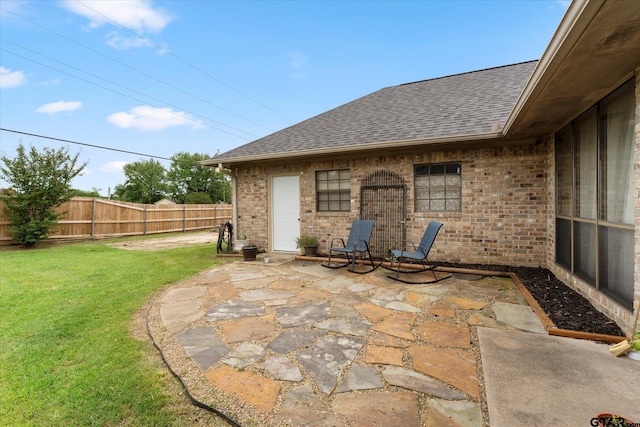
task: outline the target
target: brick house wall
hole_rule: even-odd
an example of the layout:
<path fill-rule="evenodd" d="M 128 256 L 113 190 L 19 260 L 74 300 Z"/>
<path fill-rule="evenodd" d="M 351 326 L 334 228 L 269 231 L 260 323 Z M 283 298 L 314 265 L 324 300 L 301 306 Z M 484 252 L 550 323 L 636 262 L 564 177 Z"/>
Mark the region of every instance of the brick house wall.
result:
<path fill-rule="evenodd" d="M 360 183 L 368 174 L 381 169 L 391 170 L 403 177 L 407 185 L 407 239 L 415 242 L 419 241 L 429 221 L 437 220 L 445 224 L 430 254 L 430 259 L 455 262 L 531 266 L 546 266 L 547 232 L 550 212 L 547 205 L 549 197 L 548 177 L 549 147 L 547 142 L 528 141 L 491 147 L 449 150 L 315 162 L 290 163 L 276 166 L 262 166 L 238 168 L 233 172 L 237 174 L 238 219 L 239 235 L 245 234 L 261 247 L 269 249 L 269 177 L 295 174 L 300 176 L 301 213 L 301 234 L 313 234 L 320 239 L 320 251 L 326 252 L 332 236 L 347 237 L 349 224 L 360 216 Z M 414 164 L 461 162 L 463 208 L 460 212 L 414 212 L 414 197 L 413 186 Z M 351 169 L 351 212 L 316 212 L 315 171 L 336 169 Z"/>

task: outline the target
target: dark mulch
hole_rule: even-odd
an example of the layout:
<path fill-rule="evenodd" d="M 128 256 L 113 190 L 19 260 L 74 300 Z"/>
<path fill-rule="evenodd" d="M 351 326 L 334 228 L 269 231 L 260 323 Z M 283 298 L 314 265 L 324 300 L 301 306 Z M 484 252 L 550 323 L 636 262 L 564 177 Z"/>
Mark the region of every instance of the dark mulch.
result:
<path fill-rule="evenodd" d="M 479 265 L 440 263 L 437 264 L 448 267 L 509 272 L 515 273 L 529 292 L 558 328 L 576 331 L 603 334 L 617 336 L 625 336 L 616 323 L 600 312 L 584 297 L 558 280 L 549 270 L 541 268 L 515 267 L 492 265 Z"/>

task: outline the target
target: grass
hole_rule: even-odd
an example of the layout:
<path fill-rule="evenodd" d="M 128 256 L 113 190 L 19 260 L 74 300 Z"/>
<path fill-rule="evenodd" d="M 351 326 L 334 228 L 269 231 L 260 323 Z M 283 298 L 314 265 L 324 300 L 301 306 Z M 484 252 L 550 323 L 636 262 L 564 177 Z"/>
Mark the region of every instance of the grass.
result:
<path fill-rule="evenodd" d="M 168 284 L 181 280 L 222 262 L 215 258 L 215 245 L 196 245 L 185 248 L 153 252 L 129 251 L 109 247 L 102 243 L 87 243 L 0 252 L 0 425 L 35 426 L 103 425 L 155 426 L 192 424 L 191 414 L 176 414 L 174 396 L 166 390 L 172 380 L 161 366 L 150 363 L 149 356 L 154 350 L 149 342 L 135 339 L 129 331 L 134 315 L 154 293 Z"/>

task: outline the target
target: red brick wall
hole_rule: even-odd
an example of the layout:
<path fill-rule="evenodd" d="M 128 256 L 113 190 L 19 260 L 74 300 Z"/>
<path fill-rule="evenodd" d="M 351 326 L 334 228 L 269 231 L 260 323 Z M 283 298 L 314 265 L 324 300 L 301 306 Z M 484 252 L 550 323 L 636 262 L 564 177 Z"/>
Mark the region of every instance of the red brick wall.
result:
<path fill-rule="evenodd" d="M 547 245 L 546 236 L 550 212 L 546 202 L 550 197 L 547 183 L 549 167 L 548 142 L 530 142 L 496 147 L 423 152 L 418 154 L 373 157 L 317 162 L 292 163 L 282 166 L 241 168 L 237 169 L 238 219 L 240 235 L 245 234 L 262 247 L 267 248 L 269 231 L 268 198 L 269 176 L 296 174 L 300 176 L 301 198 L 301 234 L 314 234 L 320 238 L 320 250 L 326 250 L 331 238 L 340 235 L 346 237 L 349 224 L 359 217 L 360 182 L 367 174 L 380 169 L 388 169 L 400 174 L 407 182 L 407 239 L 418 242 L 430 220 L 437 220 L 445 224 L 430 254 L 430 259 L 456 262 L 532 266 L 545 266 Z M 413 169 L 415 164 L 461 162 L 463 207 L 461 212 L 414 212 Z M 315 191 L 315 170 L 345 169 L 351 170 L 351 212 L 316 212 Z"/>

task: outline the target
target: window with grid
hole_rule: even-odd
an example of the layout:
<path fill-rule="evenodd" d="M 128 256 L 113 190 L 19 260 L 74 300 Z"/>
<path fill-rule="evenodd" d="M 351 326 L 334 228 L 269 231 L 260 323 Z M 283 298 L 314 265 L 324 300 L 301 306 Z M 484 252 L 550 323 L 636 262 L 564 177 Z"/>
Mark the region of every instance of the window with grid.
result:
<path fill-rule="evenodd" d="M 556 173 L 556 262 L 586 282 L 628 308 L 633 309 L 634 285 L 635 204 L 636 200 L 633 180 L 635 143 L 634 136 L 634 116 L 636 112 L 635 86 L 633 78 L 613 92 L 555 134 Z"/>
<path fill-rule="evenodd" d="M 416 165 L 414 171 L 415 205 L 415 211 L 421 212 L 434 211 L 461 211 L 461 163 L 446 163 L 440 164 Z"/>
<path fill-rule="evenodd" d="M 351 200 L 350 189 L 350 171 L 348 170 L 342 170 L 320 171 L 316 172 L 317 208 L 318 212 L 325 211 L 350 211 L 351 207 L 350 198 Z"/>

